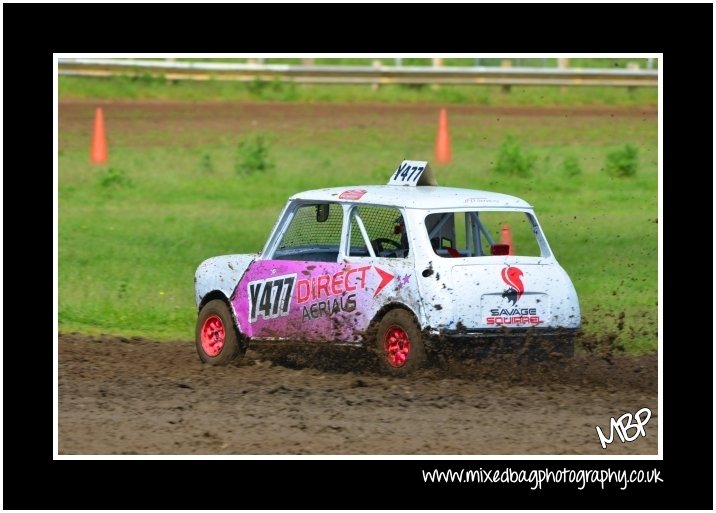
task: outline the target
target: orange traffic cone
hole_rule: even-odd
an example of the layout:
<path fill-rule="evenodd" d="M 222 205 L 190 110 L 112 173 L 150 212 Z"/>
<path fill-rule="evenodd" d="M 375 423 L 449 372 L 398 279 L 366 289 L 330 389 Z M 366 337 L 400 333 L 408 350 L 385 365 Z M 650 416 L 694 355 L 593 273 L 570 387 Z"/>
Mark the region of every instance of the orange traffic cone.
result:
<path fill-rule="evenodd" d="M 437 134 L 435 150 L 435 155 L 437 163 L 442 164 L 447 164 L 451 162 L 451 148 L 448 128 L 447 113 L 445 107 L 440 110 L 438 133 Z"/>
<path fill-rule="evenodd" d="M 107 143 L 104 125 L 103 112 L 101 108 L 97 108 L 96 110 L 90 157 L 91 162 L 95 164 L 103 164 L 107 162 L 108 158 L 108 154 Z"/>
<path fill-rule="evenodd" d="M 515 255 L 514 249 L 514 245 L 512 239 L 511 230 L 508 224 L 503 224 L 501 231 L 501 236 L 500 243 L 509 245 L 509 255 Z"/>

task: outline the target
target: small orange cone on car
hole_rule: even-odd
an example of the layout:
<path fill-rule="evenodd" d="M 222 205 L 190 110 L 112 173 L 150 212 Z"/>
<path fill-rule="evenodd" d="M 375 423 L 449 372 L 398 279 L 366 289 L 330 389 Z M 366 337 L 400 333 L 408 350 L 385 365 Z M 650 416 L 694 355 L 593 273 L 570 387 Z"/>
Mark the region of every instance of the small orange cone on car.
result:
<path fill-rule="evenodd" d="M 96 109 L 90 156 L 91 162 L 95 164 L 105 164 L 108 160 L 108 152 L 106 136 L 105 132 L 103 112 L 102 108 L 98 108 Z"/>

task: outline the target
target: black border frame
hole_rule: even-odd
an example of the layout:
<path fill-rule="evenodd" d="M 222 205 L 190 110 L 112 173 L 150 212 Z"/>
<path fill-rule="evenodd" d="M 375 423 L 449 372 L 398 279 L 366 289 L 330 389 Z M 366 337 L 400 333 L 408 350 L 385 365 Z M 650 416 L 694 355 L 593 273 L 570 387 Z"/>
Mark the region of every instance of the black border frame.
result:
<path fill-rule="evenodd" d="M 686 407 L 685 397 L 693 396 L 698 403 L 713 404 L 713 348 L 703 336 L 683 336 L 690 323 L 706 322 L 710 308 L 703 286 L 703 254 L 696 253 L 685 259 L 676 234 L 683 238 L 707 181 L 699 170 L 709 167 L 702 148 L 712 149 L 713 126 L 704 104 L 713 103 L 712 64 L 713 6 L 664 4 L 478 4 L 342 4 L 205 4 L 70 4 L 4 5 L 4 94 L 6 99 L 4 236 L 9 250 L 4 253 L 8 279 L 4 331 L 4 509 L 484 509 L 713 509 L 712 475 L 702 471 L 704 439 L 712 432 L 712 417 Z M 664 461 L 451 460 L 229 461 L 56 461 L 52 459 L 52 341 L 56 336 L 49 301 L 52 283 L 47 255 L 53 235 L 40 218 L 52 217 L 52 185 L 46 178 L 52 165 L 52 52 L 196 52 L 200 51 L 241 52 L 596 52 L 663 52 L 663 190 L 664 340 Z M 627 490 L 552 486 L 534 492 L 524 485 L 423 484 L 420 469 L 476 467 L 486 468 L 660 469 L 663 484 L 630 486 Z M 217 492 L 204 492 L 197 477 L 209 472 L 225 476 L 225 485 Z M 16 331 L 18 314 L 40 321 L 30 335 Z M 405 493 L 390 495 L 381 483 L 398 485 Z M 13 269 L 28 269 L 28 262 L 38 262 L 34 273 L 17 273 Z M 677 34 L 674 27 L 687 28 L 688 40 Z M 28 182 L 27 173 L 40 178 Z M 29 302 L 40 291 L 37 304 Z"/>

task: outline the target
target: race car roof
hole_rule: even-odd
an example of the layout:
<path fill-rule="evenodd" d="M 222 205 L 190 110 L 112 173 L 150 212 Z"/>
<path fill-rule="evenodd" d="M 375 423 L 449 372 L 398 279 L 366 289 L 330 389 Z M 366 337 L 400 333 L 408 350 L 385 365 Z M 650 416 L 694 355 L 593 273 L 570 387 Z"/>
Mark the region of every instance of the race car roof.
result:
<path fill-rule="evenodd" d="M 428 209 L 481 207 L 524 208 L 533 208 L 527 202 L 517 197 L 499 193 L 469 189 L 434 186 L 413 187 L 389 185 L 367 185 L 363 186 L 349 186 L 328 188 L 306 191 L 290 196 L 290 200 L 326 202 L 344 202 L 360 204 L 375 204 L 398 207 Z"/>

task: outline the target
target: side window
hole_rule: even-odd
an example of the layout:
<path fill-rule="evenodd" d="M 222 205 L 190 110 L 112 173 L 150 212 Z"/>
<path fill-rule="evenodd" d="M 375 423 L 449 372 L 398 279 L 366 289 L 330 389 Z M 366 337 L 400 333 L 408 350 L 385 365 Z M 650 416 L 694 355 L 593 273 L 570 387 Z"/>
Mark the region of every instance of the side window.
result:
<path fill-rule="evenodd" d="M 509 254 L 524 256 L 541 256 L 541 250 L 537 239 L 538 229 L 530 216 L 522 212 L 506 211 L 485 211 L 479 213 L 479 220 L 484 232 L 480 238 L 482 253 L 486 255 L 494 254 L 494 250 L 490 245 L 494 243 L 504 243 L 509 245 Z"/>
<path fill-rule="evenodd" d="M 298 208 L 277 246 L 273 258 L 279 260 L 291 260 L 337 262 L 341 236 L 343 217 L 343 210 L 341 204 L 331 203 L 323 203 L 319 204 L 305 204 Z"/>
<path fill-rule="evenodd" d="M 538 239 L 541 235 L 533 218 L 523 212 L 509 211 L 475 211 L 471 212 L 452 212 L 429 214 L 424 221 L 433 250 L 440 257 L 467 257 L 501 255 L 542 256 Z"/>
<path fill-rule="evenodd" d="M 389 258 L 406 258 L 409 253 L 409 243 L 402 214 L 398 209 L 391 207 L 384 207 L 365 205 L 360 205 L 351 211 L 349 256 L 373 256 Z"/>

